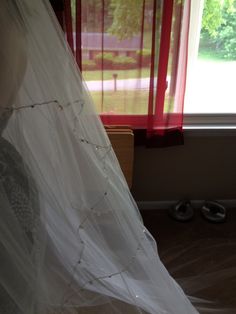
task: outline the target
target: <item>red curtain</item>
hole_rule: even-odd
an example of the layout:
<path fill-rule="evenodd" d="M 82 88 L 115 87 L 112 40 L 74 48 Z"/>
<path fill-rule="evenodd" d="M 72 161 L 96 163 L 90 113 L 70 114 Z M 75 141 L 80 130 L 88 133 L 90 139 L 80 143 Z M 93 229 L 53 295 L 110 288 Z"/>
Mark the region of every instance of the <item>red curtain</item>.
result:
<path fill-rule="evenodd" d="M 191 0 L 138 0 L 134 1 L 120 0 L 63 0 L 63 29 L 92 96 L 96 107 L 104 124 L 109 125 L 130 125 L 145 138 L 147 145 L 156 146 L 175 143 L 182 143 L 183 110 L 186 76 L 188 39 Z"/>

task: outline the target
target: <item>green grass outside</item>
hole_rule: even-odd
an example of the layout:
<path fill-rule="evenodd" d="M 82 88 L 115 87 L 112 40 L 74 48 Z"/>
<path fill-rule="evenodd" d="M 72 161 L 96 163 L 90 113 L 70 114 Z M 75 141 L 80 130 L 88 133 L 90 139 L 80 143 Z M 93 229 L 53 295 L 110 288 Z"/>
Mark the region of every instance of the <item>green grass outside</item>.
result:
<path fill-rule="evenodd" d="M 108 91 L 104 92 L 104 96 L 103 107 L 101 104 L 101 92 L 91 92 L 91 95 L 95 104 L 98 113 L 105 112 L 103 113 L 122 114 L 147 114 L 148 106 L 149 91 L 137 90 L 132 91 Z M 165 104 L 165 112 L 171 112 L 173 109 L 173 98 L 166 97 Z"/>
<path fill-rule="evenodd" d="M 227 60 L 223 59 L 221 56 L 216 53 L 211 52 L 213 51 L 205 50 L 199 50 L 198 58 L 203 60 L 215 62 L 227 62 Z"/>
<path fill-rule="evenodd" d="M 123 70 L 105 70 L 103 73 L 103 80 L 112 80 L 113 78 L 113 74 L 116 73 L 117 75 L 117 79 L 121 79 L 138 78 L 143 77 L 141 78 L 149 77 L 150 73 L 150 72 L 149 68 L 142 68 L 141 71 L 139 69 Z M 102 79 L 101 72 L 102 71 L 98 71 L 94 70 L 95 71 L 86 71 L 82 73 L 83 77 L 85 81 L 100 80 Z"/>
<path fill-rule="evenodd" d="M 198 56 L 198 58 L 206 61 L 215 62 L 226 62 L 224 63 L 235 61 L 235 59 L 228 59 L 224 58 L 224 57 L 221 52 L 216 50 L 215 48 L 210 46 L 208 47 L 201 47 L 201 44 L 200 46 Z"/>
<path fill-rule="evenodd" d="M 104 92 L 104 97 L 103 106 L 102 108 L 101 101 L 101 92 L 91 92 L 91 95 L 94 101 L 96 108 L 98 112 L 104 112 L 108 113 L 108 112 L 116 114 L 147 114 L 147 108 L 149 92 L 147 91 L 133 90 L 135 91 L 108 91 Z"/>

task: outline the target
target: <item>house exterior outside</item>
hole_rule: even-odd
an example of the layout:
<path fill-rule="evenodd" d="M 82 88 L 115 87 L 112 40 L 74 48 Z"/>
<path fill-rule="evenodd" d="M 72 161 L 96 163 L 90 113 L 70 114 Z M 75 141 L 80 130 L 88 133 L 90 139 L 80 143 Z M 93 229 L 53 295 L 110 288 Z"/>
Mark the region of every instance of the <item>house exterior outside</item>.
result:
<path fill-rule="evenodd" d="M 93 60 L 96 55 L 102 51 L 112 53 L 116 56 L 124 56 L 135 57 L 137 51 L 141 49 L 140 44 L 141 43 L 140 36 L 134 36 L 130 39 L 120 40 L 116 37 L 107 33 L 82 33 L 82 49 L 83 59 Z"/>

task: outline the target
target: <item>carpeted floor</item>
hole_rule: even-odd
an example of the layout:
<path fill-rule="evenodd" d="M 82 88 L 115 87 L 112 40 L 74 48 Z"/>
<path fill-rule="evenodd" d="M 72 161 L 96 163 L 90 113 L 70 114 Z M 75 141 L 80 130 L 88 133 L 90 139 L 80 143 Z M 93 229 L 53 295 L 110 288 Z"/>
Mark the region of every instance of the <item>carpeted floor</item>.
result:
<path fill-rule="evenodd" d="M 201 313 L 208 313 L 205 309 L 212 310 L 212 313 L 218 313 L 216 309 L 222 309 L 221 313 L 231 314 L 236 313 L 236 209 L 233 209 L 228 212 L 227 222 L 220 224 L 213 224 L 208 222 L 202 218 L 200 213 L 197 211 L 193 220 L 187 223 L 180 223 L 169 218 L 166 210 L 146 210 L 142 211 L 142 216 L 145 224 L 157 242 L 159 254 L 166 267 L 177 281 L 179 282 L 187 294 L 199 298 L 212 301 L 213 303 L 198 304 L 196 300 L 195 301 Z"/>

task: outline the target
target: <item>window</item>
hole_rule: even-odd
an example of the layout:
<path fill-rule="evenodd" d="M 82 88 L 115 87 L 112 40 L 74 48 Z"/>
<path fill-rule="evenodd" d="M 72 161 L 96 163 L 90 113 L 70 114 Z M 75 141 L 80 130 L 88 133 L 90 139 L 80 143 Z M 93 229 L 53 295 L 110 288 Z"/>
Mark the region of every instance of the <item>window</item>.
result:
<path fill-rule="evenodd" d="M 148 139 L 166 135 L 170 138 L 170 133 L 182 137 L 183 115 L 183 104 L 186 78 L 188 37 L 191 0 L 139 0 L 135 1 L 119 0 L 69 0 L 64 2 L 65 7 L 62 14 L 57 13 L 69 44 L 74 54 L 95 104 L 104 124 L 125 124 L 145 131 Z"/>
<path fill-rule="evenodd" d="M 81 38 L 83 55 L 82 60 L 82 73 L 97 109 L 100 114 L 113 115 L 142 115 L 147 114 L 148 109 L 150 66 L 151 60 L 153 17 L 153 0 L 143 1 L 126 1 L 120 0 L 116 1 L 112 0 L 104 1 L 94 0 L 96 1 L 82 1 L 82 7 L 81 26 L 82 34 Z M 162 1 L 158 0 L 158 13 L 161 9 Z M 160 15 L 157 19 L 157 24 L 161 23 Z"/>
<path fill-rule="evenodd" d="M 103 2 L 99 1 L 90 3 L 82 1 L 81 20 L 77 19 L 81 25 L 81 32 L 82 52 L 87 51 L 88 59 L 82 58 L 82 72 L 95 104 L 105 124 L 128 124 L 136 128 L 148 129 L 149 133 L 163 133 L 163 130 L 177 130 L 182 131 L 183 100 L 184 94 L 186 71 L 186 59 L 190 4 L 190 0 L 151 0 L 143 1 L 110 0 Z"/>
<path fill-rule="evenodd" d="M 186 118 L 185 122 L 190 124 L 194 122 L 205 125 L 235 125 L 236 113 L 235 86 L 236 60 L 236 0 L 201 0 L 199 1 L 192 1 L 190 31 L 188 74 L 186 94 L 184 111 Z"/>

